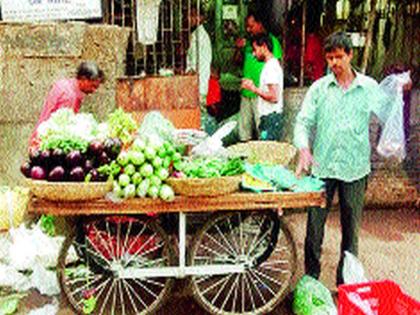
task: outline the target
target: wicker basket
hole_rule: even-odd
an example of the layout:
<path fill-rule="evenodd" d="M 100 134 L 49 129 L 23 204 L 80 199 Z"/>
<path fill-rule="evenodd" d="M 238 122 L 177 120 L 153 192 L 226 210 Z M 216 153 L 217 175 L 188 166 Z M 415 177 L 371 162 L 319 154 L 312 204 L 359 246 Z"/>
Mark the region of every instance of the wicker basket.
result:
<path fill-rule="evenodd" d="M 215 196 L 228 194 L 239 190 L 240 185 L 241 181 L 241 176 L 225 176 L 227 177 L 211 178 L 170 178 L 166 181 L 173 189 L 176 194 L 187 196 Z"/>
<path fill-rule="evenodd" d="M 269 141 L 251 141 L 249 142 L 236 144 L 227 148 L 230 156 L 234 157 L 237 156 L 245 156 L 248 162 L 252 164 L 259 163 L 288 166 L 293 160 L 296 155 L 297 149 L 292 145 L 288 143 L 283 142 Z"/>
<path fill-rule="evenodd" d="M 58 201 L 82 201 L 96 199 L 104 197 L 106 193 L 112 189 L 112 181 L 102 182 L 92 182 L 88 183 L 82 182 L 50 182 L 42 180 L 27 180 L 28 185 L 31 190 L 32 194 L 39 198 L 44 199 Z"/>

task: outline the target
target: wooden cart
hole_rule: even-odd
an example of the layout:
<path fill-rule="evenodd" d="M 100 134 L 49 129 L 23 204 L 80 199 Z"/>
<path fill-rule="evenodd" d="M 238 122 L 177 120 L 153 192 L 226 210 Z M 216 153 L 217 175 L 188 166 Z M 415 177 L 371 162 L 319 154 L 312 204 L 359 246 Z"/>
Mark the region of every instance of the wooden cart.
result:
<path fill-rule="evenodd" d="M 175 201 L 169 203 L 150 199 L 133 199 L 118 203 L 102 200 L 86 202 L 54 202 L 34 198 L 29 209 L 33 213 L 44 213 L 73 218 L 75 232 L 68 236 L 61 251 L 58 263 L 58 277 L 65 296 L 77 314 L 148 314 L 157 310 L 169 295 L 174 279 L 189 277 L 193 293 L 198 302 L 211 314 L 265 314 L 274 308 L 287 294 L 296 268 L 296 255 L 295 244 L 287 227 L 280 219 L 284 208 L 302 208 L 312 206 L 325 207 L 325 199 L 322 192 L 306 193 L 237 193 L 216 197 L 176 197 Z M 187 219 L 196 223 L 189 224 L 187 234 Z M 197 225 L 197 218 L 205 223 Z"/>

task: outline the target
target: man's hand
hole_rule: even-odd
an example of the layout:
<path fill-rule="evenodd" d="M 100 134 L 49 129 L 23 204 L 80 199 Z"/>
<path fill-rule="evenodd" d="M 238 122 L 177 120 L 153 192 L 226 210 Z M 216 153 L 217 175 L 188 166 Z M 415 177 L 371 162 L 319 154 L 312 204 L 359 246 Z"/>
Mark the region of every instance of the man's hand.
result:
<path fill-rule="evenodd" d="M 309 148 L 303 148 L 299 150 L 299 159 L 297 168 L 295 174 L 299 179 L 302 173 L 303 172 L 309 172 L 311 166 L 316 164 L 310 151 Z"/>
<path fill-rule="evenodd" d="M 244 89 L 250 90 L 250 91 L 255 93 L 256 87 L 252 80 L 248 79 L 242 79 L 241 86 Z"/>

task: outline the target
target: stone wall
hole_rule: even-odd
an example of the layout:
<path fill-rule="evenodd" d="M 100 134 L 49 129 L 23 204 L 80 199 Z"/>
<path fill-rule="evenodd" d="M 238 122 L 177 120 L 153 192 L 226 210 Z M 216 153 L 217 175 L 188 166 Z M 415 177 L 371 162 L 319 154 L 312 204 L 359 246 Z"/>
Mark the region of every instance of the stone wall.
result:
<path fill-rule="evenodd" d="M 20 164 L 26 158 L 27 142 L 41 111 L 44 99 L 52 83 L 59 78 L 74 76 L 78 64 L 84 60 L 95 60 L 104 71 L 106 76 L 106 81 L 95 94 L 86 97 L 81 111 L 93 112 L 100 120 L 115 108 L 116 79 L 125 74 L 125 65 L 126 53 L 129 30 L 115 26 L 101 25 L 91 25 L 80 22 L 74 23 L 48 23 L 44 24 L 0 23 L 0 137 L 1 141 L 0 150 L 0 185 L 13 185 L 21 183 L 23 179 L 19 171 Z"/>

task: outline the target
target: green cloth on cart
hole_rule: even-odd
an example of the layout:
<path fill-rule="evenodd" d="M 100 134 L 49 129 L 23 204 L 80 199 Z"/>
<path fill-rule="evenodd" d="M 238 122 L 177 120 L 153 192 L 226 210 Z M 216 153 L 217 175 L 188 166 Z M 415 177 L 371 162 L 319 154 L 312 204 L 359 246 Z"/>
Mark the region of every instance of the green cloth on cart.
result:
<path fill-rule="evenodd" d="M 317 178 L 311 176 L 305 177 L 298 179 L 293 172 L 282 166 L 272 166 L 264 165 L 259 163 L 257 164 L 245 164 L 245 172 L 253 177 L 273 185 L 277 191 L 285 190 L 289 190 L 295 192 L 306 192 L 319 191 L 324 189 L 324 182 Z"/>

